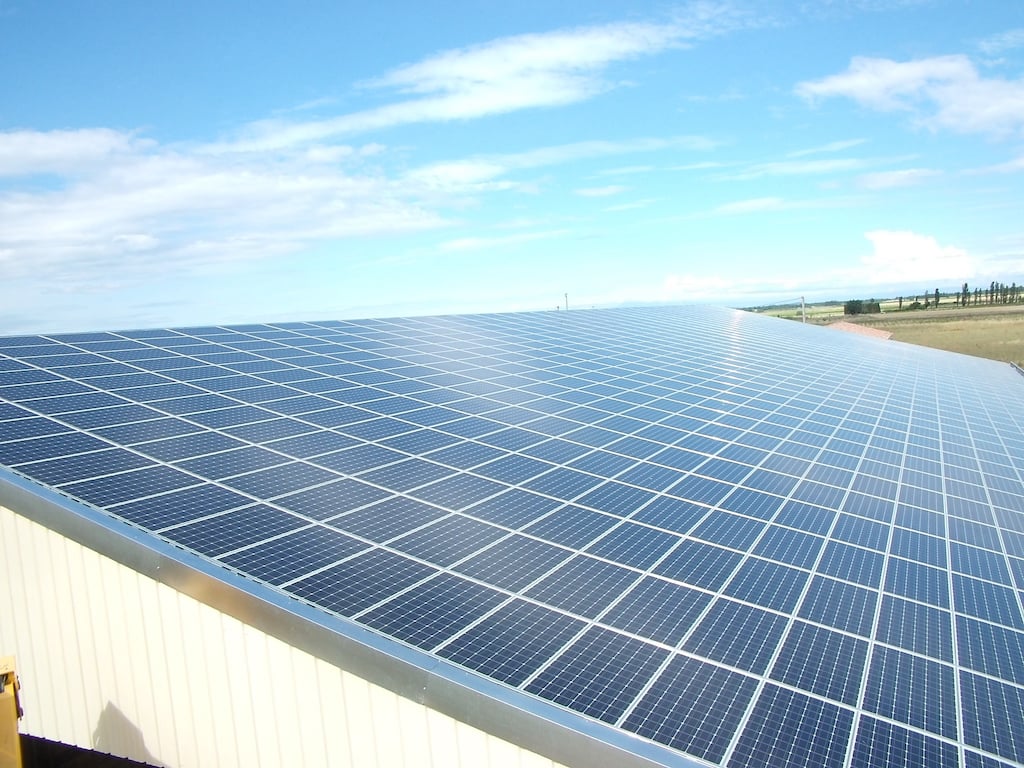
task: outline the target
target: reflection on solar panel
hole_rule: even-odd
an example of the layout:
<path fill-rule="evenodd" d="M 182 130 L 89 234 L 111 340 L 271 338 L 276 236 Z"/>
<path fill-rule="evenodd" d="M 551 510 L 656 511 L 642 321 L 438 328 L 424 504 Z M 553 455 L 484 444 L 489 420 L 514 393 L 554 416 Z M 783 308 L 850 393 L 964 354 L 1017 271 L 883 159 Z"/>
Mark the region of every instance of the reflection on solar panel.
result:
<path fill-rule="evenodd" d="M 366 627 L 381 647 L 428 655 L 434 668 L 496 680 L 508 702 L 530 701 L 559 720 L 645 739 L 666 763 L 692 756 L 725 766 L 1021 765 L 1024 755 L 1024 379 L 1002 364 L 711 308 L 639 308 L 592 311 L 241 326 L 0 339 L 0 462 L 17 473 L 225 568 L 249 577 L 268 601 L 298 600 Z"/>

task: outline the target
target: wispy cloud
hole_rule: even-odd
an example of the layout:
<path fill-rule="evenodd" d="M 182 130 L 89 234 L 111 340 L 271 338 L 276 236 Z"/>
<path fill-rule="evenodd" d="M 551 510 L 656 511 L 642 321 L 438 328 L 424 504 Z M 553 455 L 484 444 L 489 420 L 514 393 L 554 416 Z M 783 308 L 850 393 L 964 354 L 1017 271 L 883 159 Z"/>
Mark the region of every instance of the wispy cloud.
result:
<path fill-rule="evenodd" d="M 968 171 L 969 174 L 973 175 L 994 173 L 998 174 L 1017 173 L 1024 172 L 1024 154 L 1003 163 L 988 166 Z"/>
<path fill-rule="evenodd" d="M 44 280 L 59 276 L 120 274 L 124 279 L 174 270 L 210 269 L 219 264 L 286 254 L 323 240 L 427 229 L 446 223 L 438 213 L 423 206 L 416 194 L 379 175 L 361 170 L 360 148 L 350 148 L 323 164 L 303 153 L 290 158 L 254 157 L 233 161 L 108 130 L 0 133 L 0 155 L 6 174 L 53 174 L 57 182 L 34 190 L 0 191 L 0 263 L 7 278 L 28 277 Z"/>
<path fill-rule="evenodd" d="M 753 213 L 782 210 L 789 206 L 786 201 L 778 197 L 768 196 L 732 202 L 718 206 L 711 211 L 711 215 L 732 215 Z"/>
<path fill-rule="evenodd" d="M 856 183 L 862 188 L 870 190 L 879 190 L 900 187 L 915 186 L 942 175 L 942 171 L 933 169 L 917 168 L 870 173 L 859 176 Z"/>
<path fill-rule="evenodd" d="M 362 84 L 364 90 L 390 94 L 398 99 L 383 106 L 326 119 L 300 122 L 273 120 L 251 123 L 238 138 L 210 147 L 212 152 L 267 151 L 369 131 L 417 123 L 475 119 L 527 109 L 564 106 L 587 100 L 617 86 L 604 74 L 613 65 L 677 48 L 733 29 L 744 22 L 733 8 L 725 3 L 698 2 L 680 11 L 666 22 L 624 22 L 504 37 L 483 44 L 449 50 L 396 69 Z"/>
<path fill-rule="evenodd" d="M 831 142 L 823 145 L 790 152 L 786 156 L 790 158 L 796 158 L 811 155 L 837 152 L 852 148 L 866 143 L 867 139 L 851 139 Z"/>
<path fill-rule="evenodd" d="M 153 142 L 138 138 L 133 134 L 101 128 L 90 129 L 43 131 L 20 130 L 0 133 L 0 177 L 45 174 L 55 174 L 70 176 L 96 170 L 117 160 L 145 150 L 153 146 Z"/>
<path fill-rule="evenodd" d="M 577 195 L 585 197 L 607 197 L 620 194 L 628 190 L 628 187 L 620 185 L 606 185 L 608 186 L 581 188 L 574 191 Z"/>
<path fill-rule="evenodd" d="M 510 247 L 525 243 L 565 236 L 572 232 L 566 229 L 541 231 L 516 233 L 511 235 L 495 236 L 467 237 L 454 239 L 443 242 L 438 246 L 438 250 L 443 253 L 488 250 Z"/>
<path fill-rule="evenodd" d="M 717 177 L 722 180 L 749 180 L 772 176 L 796 176 L 825 174 L 857 170 L 863 168 L 868 162 L 858 158 L 834 158 L 832 159 L 804 160 L 792 160 L 760 163 L 751 165 L 734 173 L 724 174 Z"/>
<path fill-rule="evenodd" d="M 428 164 L 410 171 L 407 178 L 412 181 L 439 187 L 458 185 L 489 183 L 512 172 L 541 168 L 596 158 L 669 150 L 690 151 L 706 151 L 717 147 L 716 141 L 700 136 L 679 136 L 666 138 L 642 138 L 618 141 L 584 141 L 538 148 L 516 153 L 477 156 L 465 159 Z"/>
<path fill-rule="evenodd" d="M 648 173 L 654 170 L 654 166 L 648 165 L 635 165 L 606 169 L 598 171 L 593 175 L 596 177 L 634 175 Z"/>
<path fill-rule="evenodd" d="M 978 48 L 987 55 L 994 56 L 1017 48 L 1024 47 L 1024 28 L 1014 28 L 982 39 L 978 44 Z"/>
<path fill-rule="evenodd" d="M 1024 79 L 983 78 L 967 56 L 950 55 L 902 62 L 877 58 L 855 57 L 845 72 L 817 80 L 800 83 L 796 89 L 798 94 L 812 101 L 835 97 L 849 98 L 866 107 L 880 111 L 900 111 L 912 114 L 917 124 L 927 128 L 944 128 L 963 133 L 980 133 L 1002 138 L 1018 135 L 1024 130 Z"/>
<path fill-rule="evenodd" d="M 657 198 L 647 198 L 639 200 L 610 206 L 603 209 L 608 212 L 620 212 L 645 208 L 657 202 Z"/>

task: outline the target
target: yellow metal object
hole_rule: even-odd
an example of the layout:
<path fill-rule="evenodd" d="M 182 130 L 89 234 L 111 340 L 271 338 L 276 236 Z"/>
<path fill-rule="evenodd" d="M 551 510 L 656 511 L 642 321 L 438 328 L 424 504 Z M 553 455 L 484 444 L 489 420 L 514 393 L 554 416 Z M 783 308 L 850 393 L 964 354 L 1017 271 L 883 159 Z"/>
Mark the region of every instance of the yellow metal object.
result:
<path fill-rule="evenodd" d="M 22 714 L 18 695 L 19 685 L 15 671 L 14 657 L 0 657 L 0 768 L 21 768 L 22 763 L 18 727 L 18 720 Z"/>

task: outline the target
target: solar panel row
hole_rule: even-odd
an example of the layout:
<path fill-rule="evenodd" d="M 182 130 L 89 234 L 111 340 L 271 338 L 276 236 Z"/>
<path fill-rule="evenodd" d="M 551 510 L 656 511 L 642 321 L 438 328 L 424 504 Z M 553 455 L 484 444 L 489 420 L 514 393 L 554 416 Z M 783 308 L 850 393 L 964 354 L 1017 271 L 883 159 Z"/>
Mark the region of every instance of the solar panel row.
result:
<path fill-rule="evenodd" d="M 1022 381 L 1002 365 L 707 308 L 646 308 L 603 311 L 242 326 L 0 339 L 0 464 L 289 595 L 543 700 L 723 766 L 1024 764 L 1024 439 L 1021 428 Z"/>

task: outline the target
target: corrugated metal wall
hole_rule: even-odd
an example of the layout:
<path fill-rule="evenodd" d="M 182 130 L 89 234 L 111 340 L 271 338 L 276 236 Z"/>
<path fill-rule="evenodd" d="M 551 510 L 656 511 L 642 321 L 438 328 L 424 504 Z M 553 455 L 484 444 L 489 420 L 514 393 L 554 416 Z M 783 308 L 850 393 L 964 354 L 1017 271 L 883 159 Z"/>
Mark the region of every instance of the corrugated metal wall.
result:
<path fill-rule="evenodd" d="M 337 668 L 0 506 L 0 654 L 15 653 L 23 689 L 22 732 L 174 768 L 190 766 L 433 766 L 440 768 L 489 765 L 528 768 L 554 768 L 555 763 Z"/>

